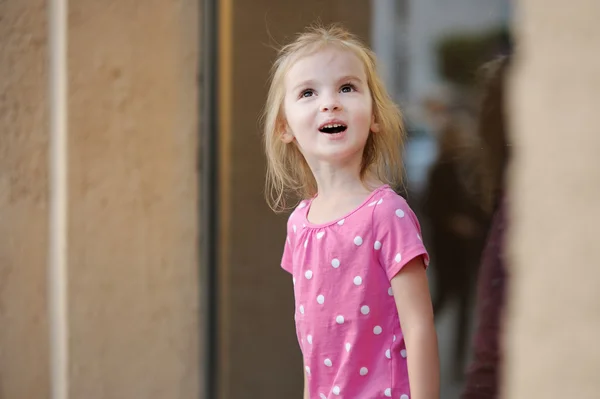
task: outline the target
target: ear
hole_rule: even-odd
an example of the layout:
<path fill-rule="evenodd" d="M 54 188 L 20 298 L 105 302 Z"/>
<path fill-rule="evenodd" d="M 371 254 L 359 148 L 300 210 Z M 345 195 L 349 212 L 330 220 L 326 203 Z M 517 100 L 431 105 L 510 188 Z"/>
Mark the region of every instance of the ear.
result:
<path fill-rule="evenodd" d="M 294 137 L 292 133 L 288 130 L 290 129 L 286 129 L 284 130 L 283 130 L 280 137 L 281 139 L 284 143 L 288 144 L 294 141 Z"/>
<path fill-rule="evenodd" d="M 372 116 L 371 126 L 370 128 L 371 132 L 376 133 L 378 133 L 380 130 L 380 126 L 379 124 L 375 122 L 375 116 Z"/>
<path fill-rule="evenodd" d="M 280 119 L 277 123 L 277 127 L 276 128 L 281 140 L 285 143 L 288 144 L 294 141 L 294 136 L 290 128 L 285 120 Z"/>

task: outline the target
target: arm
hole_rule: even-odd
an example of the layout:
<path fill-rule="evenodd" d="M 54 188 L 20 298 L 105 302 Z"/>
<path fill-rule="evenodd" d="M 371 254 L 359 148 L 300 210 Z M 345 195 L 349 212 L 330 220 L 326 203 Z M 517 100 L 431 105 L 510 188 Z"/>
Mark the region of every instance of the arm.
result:
<path fill-rule="evenodd" d="M 478 294 L 476 311 L 478 323 L 473 338 L 473 355 L 471 363 L 467 370 L 461 399 L 473 399 L 496 398 L 498 394 L 499 380 L 498 376 L 501 365 L 500 332 L 502 328 L 502 315 L 505 304 L 505 287 L 507 279 L 503 256 L 504 250 L 504 230 L 505 222 L 504 207 L 502 204 L 494 218 L 484 253 L 482 257 L 477 288 Z"/>
<path fill-rule="evenodd" d="M 404 266 L 398 274 L 392 278 L 391 283 L 405 341 L 407 350 L 408 372 L 412 399 L 439 399 L 439 364 L 437 339 L 430 296 L 425 268 L 421 257 L 417 257 Z"/>
<path fill-rule="evenodd" d="M 307 381 L 306 371 L 305 370 L 303 366 L 304 383 L 303 398 L 304 399 L 310 399 L 309 396 Z"/>

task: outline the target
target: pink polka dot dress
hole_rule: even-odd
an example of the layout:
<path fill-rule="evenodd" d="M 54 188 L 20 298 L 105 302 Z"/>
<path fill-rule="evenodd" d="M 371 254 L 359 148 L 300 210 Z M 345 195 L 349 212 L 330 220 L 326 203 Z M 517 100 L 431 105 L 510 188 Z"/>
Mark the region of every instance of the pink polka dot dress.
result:
<path fill-rule="evenodd" d="M 407 365 L 407 355 L 390 281 L 409 261 L 420 255 L 428 265 L 428 256 L 420 235 L 420 227 L 416 217 L 405 200 L 385 184 L 375 191 L 356 209 L 342 218 L 323 225 L 311 224 L 306 218 L 312 201 L 302 201 L 288 219 L 287 236 L 281 267 L 293 275 L 295 302 L 295 319 L 297 335 L 304 361 L 306 377 L 310 398 L 327 399 L 374 399 L 381 398 L 410 399 Z"/>

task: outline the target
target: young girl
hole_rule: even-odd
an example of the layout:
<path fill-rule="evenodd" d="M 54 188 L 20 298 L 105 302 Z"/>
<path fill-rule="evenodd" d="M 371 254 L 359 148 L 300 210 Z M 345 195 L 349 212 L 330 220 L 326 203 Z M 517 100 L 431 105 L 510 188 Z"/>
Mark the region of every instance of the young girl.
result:
<path fill-rule="evenodd" d="M 360 399 L 388 398 L 403 399 L 439 399 L 439 371 L 436 336 L 425 268 L 429 258 L 421 240 L 419 223 L 404 199 L 393 190 L 401 184 L 402 169 L 400 160 L 404 135 L 400 113 L 387 94 L 377 74 L 374 54 L 349 33 L 338 27 L 310 28 L 290 44 L 282 48 L 275 63 L 265 113 L 265 144 L 268 161 L 267 183 L 271 208 L 277 211 L 285 209 L 284 197 L 289 193 L 304 197 L 289 218 L 282 267 L 293 275 L 297 337 L 303 354 L 305 383 L 304 398 L 337 398 Z"/>

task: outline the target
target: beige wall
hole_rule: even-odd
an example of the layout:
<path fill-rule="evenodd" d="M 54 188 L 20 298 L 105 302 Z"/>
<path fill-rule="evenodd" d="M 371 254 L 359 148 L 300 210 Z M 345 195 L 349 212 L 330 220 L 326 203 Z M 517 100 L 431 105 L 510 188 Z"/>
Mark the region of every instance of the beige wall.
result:
<path fill-rule="evenodd" d="M 600 24 L 600 2 L 593 0 L 575 0 L 568 3 L 558 0 L 522 0 L 518 3 L 516 28 L 520 54 L 515 73 L 512 112 L 516 158 L 512 174 L 512 201 L 511 266 L 512 282 L 507 349 L 505 398 L 516 399 L 547 398 L 565 398 L 590 399 L 600 397 L 600 346 L 598 342 L 600 335 L 600 200 L 600 93 Z"/>
<path fill-rule="evenodd" d="M 47 160 L 47 131 L 48 117 L 47 108 L 46 31 L 45 0 L 20 1 L 0 1 L 0 117 L 0 398 L 46 398 L 49 390 L 48 349 L 48 324 L 46 308 L 46 287 L 45 270 L 47 239 L 47 203 L 48 197 Z"/>
<path fill-rule="evenodd" d="M 361 0 L 298 1 L 294 2 L 273 0 L 230 0 L 221 2 L 224 10 L 221 49 L 222 99 L 221 141 L 223 146 L 220 183 L 224 185 L 220 204 L 222 208 L 222 247 L 220 311 L 221 321 L 220 328 L 221 350 L 220 379 L 221 399 L 262 398 L 297 398 L 302 390 L 302 364 L 293 321 L 293 294 L 290 276 L 280 269 L 279 264 L 285 236 L 285 216 L 276 217 L 266 204 L 263 196 L 265 169 L 260 129 L 258 120 L 266 97 L 268 73 L 275 55 L 272 46 L 285 42 L 319 17 L 323 23 L 340 22 L 365 39 L 369 41 L 370 2 Z"/>
<path fill-rule="evenodd" d="M 199 51 L 198 1 L 190 0 L 151 1 L 142 3 L 132 0 L 104 1 L 84 0 L 70 3 L 69 16 L 69 243 L 70 393 L 72 398 L 199 398 L 202 384 L 198 257 L 198 179 L 196 167 L 198 136 L 197 72 Z M 46 307 L 46 266 L 48 213 L 47 150 L 48 137 L 47 12 L 45 1 L 8 0 L 0 3 L 0 212 L 0 398 L 49 398 L 48 322 Z"/>

